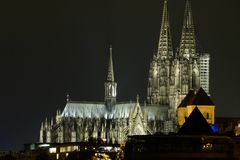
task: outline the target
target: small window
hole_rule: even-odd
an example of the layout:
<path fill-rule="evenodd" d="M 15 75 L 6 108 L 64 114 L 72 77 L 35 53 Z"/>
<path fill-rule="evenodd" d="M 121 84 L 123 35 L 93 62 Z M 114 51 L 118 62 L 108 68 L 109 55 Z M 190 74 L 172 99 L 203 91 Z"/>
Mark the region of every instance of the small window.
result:
<path fill-rule="evenodd" d="M 209 119 L 210 118 L 210 114 L 208 112 L 206 115 L 206 119 Z"/>

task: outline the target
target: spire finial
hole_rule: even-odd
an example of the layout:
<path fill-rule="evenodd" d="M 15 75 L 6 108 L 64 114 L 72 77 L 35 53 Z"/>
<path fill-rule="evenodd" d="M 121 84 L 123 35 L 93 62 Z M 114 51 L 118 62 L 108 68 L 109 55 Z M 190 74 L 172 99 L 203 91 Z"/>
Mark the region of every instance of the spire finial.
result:
<path fill-rule="evenodd" d="M 66 100 L 68 103 L 71 99 L 70 100 L 70 95 L 68 93 L 66 96 Z"/>
<path fill-rule="evenodd" d="M 136 97 L 137 103 L 138 105 L 139 103 L 139 97 L 138 93 Z"/>
<path fill-rule="evenodd" d="M 192 12 L 191 5 L 189 0 L 186 0 L 185 12 L 184 23 L 185 27 L 193 27 L 193 21 Z"/>
<path fill-rule="evenodd" d="M 111 55 L 112 53 L 112 45 L 110 43 L 110 49 L 109 47 L 110 53 Z"/>
<path fill-rule="evenodd" d="M 108 73 L 107 80 L 111 82 L 114 82 L 114 74 L 113 67 L 112 52 L 112 45 L 110 45 L 109 51 L 110 53 L 109 60 Z"/>

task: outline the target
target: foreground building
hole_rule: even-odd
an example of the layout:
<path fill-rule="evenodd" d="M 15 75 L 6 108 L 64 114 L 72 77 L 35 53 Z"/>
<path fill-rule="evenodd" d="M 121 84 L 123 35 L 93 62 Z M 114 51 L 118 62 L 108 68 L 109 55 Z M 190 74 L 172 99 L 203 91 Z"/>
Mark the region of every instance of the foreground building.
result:
<path fill-rule="evenodd" d="M 186 96 L 182 101 L 178 107 L 177 111 L 178 119 L 178 125 L 180 129 L 185 122 L 187 118 L 188 118 L 195 108 L 198 108 L 203 116 L 205 118 L 209 125 L 214 125 L 215 123 L 215 105 L 205 91 L 204 91 L 201 87 L 196 94 L 195 94 L 193 90 L 190 90 L 188 94 Z"/>
<path fill-rule="evenodd" d="M 160 135 L 146 135 L 144 136 L 130 136 L 128 142 L 127 140 L 126 146 L 124 152 L 124 160 L 143 160 L 150 159 L 179 160 L 184 160 L 188 159 L 205 160 L 239 160 L 238 150 L 235 145 L 234 140 L 229 137 L 225 136 L 196 135 L 170 135 L 166 136 Z"/>
<path fill-rule="evenodd" d="M 177 127 L 177 117 L 176 109 L 189 90 L 197 91 L 202 86 L 209 93 L 209 72 L 209 56 L 204 55 L 198 51 L 196 41 L 191 6 L 188 0 L 186 2 L 182 33 L 179 50 L 174 54 L 170 29 L 168 10 L 168 0 L 164 1 L 162 20 L 158 49 L 154 54 L 150 66 L 147 90 L 147 103 L 140 106 L 138 96 L 136 102 L 122 103 L 117 101 L 117 83 L 115 82 L 114 75 L 112 55 L 112 48 L 110 48 L 109 68 L 108 69 L 107 80 L 105 83 L 105 102 L 83 102 L 71 101 L 68 95 L 66 106 L 62 112 L 58 111 L 54 120 L 44 122 L 41 127 L 40 134 L 40 142 L 54 143 L 79 142 L 85 142 L 92 138 L 97 139 L 101 139 L 109 143 L 120 143 L 127 139 L 127 135 L 144 135 L 159 132 L 166 134 L 170 132 L 175 132 Z"/>

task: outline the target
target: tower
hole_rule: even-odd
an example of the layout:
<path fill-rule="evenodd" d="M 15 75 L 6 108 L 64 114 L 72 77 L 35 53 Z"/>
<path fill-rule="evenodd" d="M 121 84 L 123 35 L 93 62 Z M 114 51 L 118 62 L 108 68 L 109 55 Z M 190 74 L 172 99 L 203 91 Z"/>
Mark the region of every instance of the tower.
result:
<path fill-rule="evenodd" d="M 168 94 L 169 96 L 169 75 L 171 63 L 173 56 L 173 51 L 170 27 L 168 9 L 168 0 L 165 0 L 164 3 L 162 20 L 159 39 L 158 48 L 157 52 L 154 54 L 153 59 L 150 66 L 149 77 L 148 87 L 147 98 L 149 104 L 161 104 L 165 105 L 169 103 Z"/>
<path fill-rule="evenodd" d="M 107 78 L 107 82 L 105 82 L 105 102 L 108 109 L 115 104 L 116 104 L 117 88 L 117 84 L 118 83 L 114 82 L 114 72 L 113 67 L 112 52 L 112 48 L 111 45 L 109 50 L 110 52 L 109 60 L 108 73 Z"/>
<path fill-rule="evenodd" d="M 197 90 L 199 89 L 200 85 L 200 71 L 199 73 L 200 67 L 200 60 L 198 52 L 197 54 L 196 39 L 195 35 L 194 26 L 192 12 L 191 5 L 189 0 L 186 0 L 186 4 L 185 9 L 183 24 L 181 39 L 180 44 L 179 57 L 179 62 L 180 66 L 179 67 L 180 74 L 179 80 L 180 78 L 180 85 L 178 89 L 180 92 L 181 99 L 187 94 L 190 89 Z"/>
<path fill-rule="evenodd" d="M 208 95 L 210 94 L 209 91 L 209 73 L 210 63 L 209 65 L 210 61 L 210 55 L 206 53 L 200 56 L 200 85 L 205 91 Z"/>
<path fill-rule="evenodd" d="M 196 46 L 196 42 L 194 26 L 193 20 L 192 11 L 191 5 L 189 0 L 186 0 L 186 3 L 184 16 L 182 32 L 180 44 L 179 56 L 188 60 L 191 58 L 195 58 L 197 57 Z"/>

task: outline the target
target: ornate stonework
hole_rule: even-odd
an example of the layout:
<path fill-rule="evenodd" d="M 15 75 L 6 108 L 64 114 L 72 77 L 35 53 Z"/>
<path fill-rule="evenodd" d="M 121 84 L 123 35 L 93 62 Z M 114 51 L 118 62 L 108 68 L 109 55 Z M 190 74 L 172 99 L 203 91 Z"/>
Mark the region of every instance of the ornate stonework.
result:
<path fill-rule="evenodd" d="M 157 53 L 154 53 L 152 61 L 150 65 L 147 90 L 147 103 L 140 105 L 138 99 L 134 102 L 121 103 L 117 102 L 117 84 L 114 79 L 114 75 L 112 55 L 112 49 L 110 46 L 110 54 L 107 80 L 104 85 L 105 87 L 105 97 L 104 102 L 82 102 L 72 101 L 67 95 L 67 102 L 63 112 L 57 111 L 55 119 L 50 121 L 46 120 L 42 125 L 40 131 L 40 142 L 55 142 L 59 143 L 66 142 L 80 142 L 87 141 L 92 138 L 96 139 L 100 139 L 109 143 L 120 143 L 124 141 L 128 135 L 139 135 L 152 134 L 159 132 L 166 134 L 176 131 L 177 123 L 176 110 L 182 99 L 185 97 L 189 90 L 196 90 L 200 88 L 201 84 L 200 82 L 204 82 L 204 87 L 209 87 L 207 82 L 209 74 L 205 72 L 205 66 L 209 66 L 209 56 L 207 62 L 201 54 L 197 52 L 194 29 L 192 13 L 189 1 L 186 1 L 186 5 L 182 33 L 179 50 L 174 55 L 172 44 L 168 11 L 168 1 L 164 0 L 162 23 Z M 200 66 L 204 63 L 204 67 Z"/>

